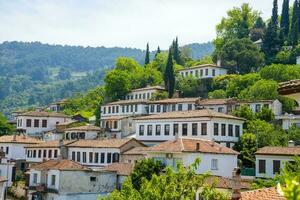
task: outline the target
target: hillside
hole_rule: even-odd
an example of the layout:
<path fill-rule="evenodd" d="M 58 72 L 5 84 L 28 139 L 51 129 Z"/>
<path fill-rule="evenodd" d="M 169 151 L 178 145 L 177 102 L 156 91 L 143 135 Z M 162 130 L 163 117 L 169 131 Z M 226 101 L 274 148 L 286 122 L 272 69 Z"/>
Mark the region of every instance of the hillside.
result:
<path fill-rule="evenodd" d="M 39 42 L 5 42 L 0 45 L 0 110 L 6 114 L 12 110 L 32 106 L 42 106 L 58 99 L 69 97 L 77 93 L 83 92 L 102 84 L 102 79 L 106 70 L 113 67 L 116 58 L 121 56 L 133 58 L 143 65 L 145 51 L 140 49 L 113 47 L 115 48 L 97 47 L 66 46 L 43 44 Z M 201 57 L 211 53 L 213 48 L 212 43 L 207 43 L 203 44 L 192 44 L 191 47 L 193 57 Z M 156 52 L 152 52 L 152 58 Z"/>

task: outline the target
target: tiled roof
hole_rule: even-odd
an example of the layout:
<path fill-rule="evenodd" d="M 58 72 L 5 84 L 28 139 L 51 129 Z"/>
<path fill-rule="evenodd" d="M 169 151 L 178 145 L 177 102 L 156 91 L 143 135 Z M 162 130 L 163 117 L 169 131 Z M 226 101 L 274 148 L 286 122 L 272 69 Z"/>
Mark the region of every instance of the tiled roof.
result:
<path fill-rule="evenodd" d="M 255 153 L 258 155 L 265 155 L 263 154 L 272 155 L 300 155 L 300 146 L 290 147 L 273 147 L 267 146 L 262 148 L 261 148 Z"/>
<path fill-rule="evenodd" d="M 279 83 L 279 87 L 278 90 L 279 94 L 285 95 L 288 94 L 299 93 L 300 91 L 300 79 L 295 79 L 297 80 L 286 81 L 288 82 L 283 82 Z"/>
<path fill-rule="evenodd" d="M 53 141 L 48 141 L 42 142 L 38 144 L 29 145 L 24 148 L 56 148 L 60 147 L 60 142 L 59 140 L 55 140 Z M 72 143 L 76 141 L 77 140 L 64 140 L 63 143 L 65 145 L 71 144 Z"/>
<path fill-rule="evenodd" d="M 148 86 L 150 87 L 138 88 L 133 90 L 130 92 L 135 92 L 149 90 L 154 90 L 152 89 L 161 90 L 165 90 L 165 88 L 161 86 Z"/>
<path fill-rule="evenodd" d="M 183 103 L 190 102 L 195 103 L 198 98 L 167 98 L 169 99 L 165 99 L 154 101 L 147 102 L 150 104 L 162 104 L 177 103 Z"/>
<path fill-rule="evenodd" d="M 96 126 L 90 125 L 85 125 L 87 126 L 83 126 L 68 128 L 64 130 L 66 131 L 100 131 L 101 129 L 101 128 Z"/>
<path fill-rule="evenodd" d="M 211 175 L 205 179 L 205 183 L 212 185 L 214 183 L 216 183 L 216 188 L 228 189 L 232 189 L 234 181 L 233 179 L 225 177 L 217 176 L 215 176 Z M 253 182 L 253 180 L 245 179 L 241 179 L 241 189 L 248 189 L 248 191 L 251 187 L 251 183 Z"/>
<path fill-rule="evenodd" d="M 130 175 L 131 171 L 132 173 L 133 168 L 133 164 L 129 163 L 113 163 L 104 168 L 110 171 L 116 171 L 118 175 L 122 175 L 126 176 Z"/>
<path fill-rule="evenodd" d="M 125 138 L 123 139 L 112 139 L 94 140 L 78 140 L 72 143 L 67 145 L 69 147 L 74 147 L 91 148 L 120 148 L 124 145 L 132 140 L 136 140 L 132 138 Z"/>
<path fill-rule="evenodd" d="M 142 155 L 146 154 L 146 152 L 149 147 L 135 147 L 131 149 L 122 153 L 125 155 Z"/>
<path fill-rule="evenodd" d="M 171 153 L 192 152 L 206 153 L 219 154 L 229 154 L 238 155 L 239 153 L 227 147 L 221 145 L 213 141 L 201 139 L 187 138 L 179 138 L 175 140 L 171 140 L 164 142 L 163 142 L 147 149 L 147 152 L 158 152 Z M 197 145 L 199 145 L 199 149 L 197 149 Z"/>
<path fill-rule="evenodd" d="M 225 118 L 230 119 L 245 120 L 242 118 L 236 117 L 232 115 L 228 115 L 223 113 L 213 111 L 209 109 L 203 109 L 201 110 L 194 110 L 184 111 L 168 112 L 155 115 L 145 116 L 135 118 L 135 120 L 160 119 L 173 119 L 184 118 L 182 119 L 191 118 L 207 117 L 212 118 Z"/>
<path fill-rule="evenodd" d="M 49 160 L 42 163 L 35 165 L 34 165 L 29 169 L 42 170 L 63 170 L 70 171 L 85 170 L 89 170 L 91 169 L 87 168 L 80 164 L 71 160 Z"/>
<path fill-rule="evenodd" d="M 65 115 L 61 113 L 52 112 L 36 111 L 31 111 L 23 113 L 22 113 L 17 116 L 25 116 L 40 117 L 57 117 L 66 118 L 70 118 L 70 116 Z"/>
<path fill-rule="evenodd" d="M 145 104 L 150 100 L 144 99 L 134 99 L 132 100 L 121 100 L 113 102 L 111 102 L 104 105 L 113 105 L 128 104 Z"/>
<path fill-rule="evenodd" d="M 182 69 L 178 71 L 183 71 L 197 68 L 212 67 L 221 68 L 223 68 L 215 64 L 201 64 L 203 65 L 198 65 L 183 69 Z"/>
<path fill-rule="evenodd" d="M 287 199 L 278 192 L 276 187 L 272 187 L 270 188 L 266 188 L 250 191 L 242 192 L 241 195 L 241 200 L 285 200 Z"/>
<path fill-rule="evenodd" d="M 234 99 L 198 99 L 198 101 L 196 103 L 199 105 L 218 105 L 222 104 L 221 105 L 230 103 L 234 103 L 235 102 Z"/>
<path fill-rule="evenodd" d="M 16 135 L 15 137 L 15 141 L 14 139 L 14 135 L 5 135 L 0 137 L 0 143 L 15 143 L 30 144 L 34 144 L 41 143 L 42 141 L 36 138 L 22 135 Z"/>
<path fill-rule="evenodd" d="M 102 115 L 101 120 L 119 120 L 130 117 L 134 117 L 131 115 L 121 116 L 117 115 L 115 116 L 103 116 Z"/>

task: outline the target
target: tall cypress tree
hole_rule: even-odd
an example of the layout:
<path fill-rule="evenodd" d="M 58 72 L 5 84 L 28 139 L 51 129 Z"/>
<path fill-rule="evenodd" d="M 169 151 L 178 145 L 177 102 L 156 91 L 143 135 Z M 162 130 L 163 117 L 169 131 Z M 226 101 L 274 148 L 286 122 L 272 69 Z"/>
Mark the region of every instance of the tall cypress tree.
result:
<path fill-rule="evenodd" d="M 167 63 L 164 75 L 165 89 L 167 90 L 169 99 L 170 98 L 173 97 L 175 84 L 175 79 L 173 65 L 173 61 L 171 48 L 170 47 L 169 51 Z"/>
<path fill-rule="evenodd" d="M 176 63 L 178 64 L 182 64 L 180 54 L 178 42 L 178 38 L 177 36 L 175 40 L 174 40 L 172 45 L 173 51 L 174 56 L 173 56 Z"/>
<path fill-rule="evenodd" d="M 294 2 L 292 15 L 291 28 L 289 38 L 289 44 L 293 46 L 296 46 L 298 43 L 298 39 L 299 33 L 298 28 L 299 30 L 299 17 L 298 19 L 299 11 L 299 5 L 298 0 L 295 0 Z"/>
<path fill-rule="evenodd" d="M 158 46 L 155 56 L 155 59 L 159 53 L 161 53 L 160 47 Z"/>
<path fill-rule="evenodd" d="M 289 0 L 284 0 L 283 2 L 282 9 L 280 25 L 280 29 L 281 35 L 283 35 L 285 39 L 288 37 L 290 24 L 289 17 Z"/>
<path fill-rule="evenodd" d="M 145 65 L 149 64 L 150 62 L 150 56 L 149 47 L 149 43 L 147 43 L 146 51 L 145 60 Z"/>
<path fill-rule="evenodd" d="M 278 27 L 278 1 L 276 0 L 273 1 L 273 5 L 272 14 L 271 21 L 275 29 L 279 28 Z"/>

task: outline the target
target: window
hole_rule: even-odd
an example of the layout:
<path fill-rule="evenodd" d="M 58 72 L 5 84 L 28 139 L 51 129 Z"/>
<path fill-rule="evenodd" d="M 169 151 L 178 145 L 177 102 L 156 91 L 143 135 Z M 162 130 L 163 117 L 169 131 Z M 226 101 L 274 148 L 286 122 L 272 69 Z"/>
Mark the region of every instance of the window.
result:
<path fill-rule="evenodd" d="M 111 111 L 111 107 L 108 107 L 108 112 L 110 115 Z"/>
<path fill-rule="evenodd" d="M 139 99 L 143 98 L 142 97 L 141 93 L 140 95 L 139 93 Z"/>
<path fill-rule="evenodd" d="M 130 105 L 130 112 L 133 112 L 133 106 L 135 105 Z"/>
<path fill-rule="evenodd" d="M 167 105 L 163 105 L 163 112 L 167 112 Z"/>
<path fill-rule="evenodd" d="M 96 182 L 96 177 L 90 177 L 90 181 L 92 182 Z"/>
<path fill-rule="evenodd" d="M 36 150 L 33 150 L 33 157 L 36 158 Z"/>
<path fill-rule="evenodd" d="M 203 75 L 203 69 L 201 69 L 200 72 L 200 77 L 204 76 Z"/>
<path fill-rule="evenodd" d="M 208 69 L 205 69 L 205 74 L 207 77 L 208 73 Z"/>
<path fill-rule="evenodd" d="M 192 135 L 195 136 L 197 135 L 198 129 L 198 124 L 196 123 L 192 123 Z"/>
<path fill-rule="evenodd" d="M 214 135 L 217 135 L 215 136 L 219 135 L 219 124 L 218 123 L 214 123 Z"/>
<path fill-rule="evenodd" d="M 259 173 L 265 173 L 266 171 L 266 160 L 259 160 Z"/>
<path fill-rule="evenodd" d="M 172 106 L 172 111 L 176 111 L 176 105 L 174 103 Z"/>
<path fill-rule="evenodd" d="M 93 163 L 93 152 L 89 152 L 89 163 Z"/>
<path fill-rule="evenodd" d="M 119 106 L 116 106 L 116 113 L 119 113 Z"/>
<path fill-rule="evenodd" d="M 37 184 L 37 181 L 38 175 L 39 174 L 35 173 L 33 175 L 33 183 L 36 184 Z"/>
<path fill-rule="evenodd" d="M 40 120 L 36 119 L 34 121 L 34 127 L 39 127 L 39 121 Z"/>
<path fill-rule="evenodd" d="M 224 113 L 222 112 L 224 112 L 224 108 L 222 107 L 218 107 L 218 112 Z"/>
<path fill-rule="evenodd" d="M 106 107 L 104 107 L 103 110 L 103 114 L 106 114 Z"/>
<path fill-rule="evenodd" d="M 156 125 L 156 135 L 160 135 L 161 133 L 161 125 Z"/>
<path fill-rule="evenodd" d="M 169 135 L 170 133 L 170 125 L 169 124 L 165 124 L 164 127 L 164 135 Z"/>
<path fill-rule="evenodd" d="M 147 135 L 150 135 L 151 137 L 152 133 L 152 125 L 148 125 L 147 128 Z"/>
<path fill-rule="evenodd" d="M 178 131 L 179 127 L 178 129 L 178 124 L 173 124 L 173 134 L 174 136 L 178 135 Z"/>
<path fill-rule="evenodd" d="M 95 153 L 94 159 L 94 163 L 98 163 L 99 161 L 99 153 Z"/>
<path fill-rule="evenodd" d="M 31 119 L 27 119 L 26 122 L 26 127 L 31 127 Z"/>
<path fill-rule="evenodd" d="M 126 105 L 126 112 L 129 112 L 129 105 Z"/>
<path fill-rule="evenodd" d="M 135 107 L 135 112 L 139 111 L 138 110 L 138 105 L 134 105 Z"/>
<path fill-rule="evenodd" d="M 150 112 L 153 113 L 154 113 L 154 110 L 155 106 L 154 105 L 150 105 Z"/>
<path fill-rule="evenodd" d="M 199 77 L 199 71 L 197 69 L 195 72 L 196 77 Z"/>
<path fill-rule="evenodd" d="M 216 159 L 212 159 L 211 162 L 211 170 L 218 170 L 218 160 Z"/>
<path fill-rule="evenodd" d="M 105 153 L 101 153 L 101 157 L 100 162 L 103 163 L 105 162 Z"/>
<path fill-rule="evenodd" d="M 47 156 L 47 150 L 43 150 L 43 157 L 46 158 Z"/>
<path fill-rule="evenodd" d="M 269 104 L 264 104 L 263 107 L 265 108 L 269 108 Z"/>
<path fill-rule="evenodd" d="M 38 158 L 41 158 L 42 154 L 42 150 L 38 150 Z"/>
<path fill-rule="evenodd" d="M 273 160 L 273 174 L 281 173 L 280 172 L 280 163 L 281 165 L 280 160 Z"/>
<path fill-rule="evenodd" d="M 57 158 L 58 154 L 58 150 L 54 150 L 54 158 Z"/>
<path fill-rule="evenodd" d="M 182 124 L 182 136 L 187 136 L 187 134 L 188 124 L 184 123 L 186 124 Z"/>
<path fill-rule="evenodd" d="M 107 153 L 107 163 L 111 163 L 111 153 Z"/>
<path fill-rule="evenodd" d="M 201 123 L 201 135 L 207 135 L 207 123 Z"/>
<path fill-rule="evenodd" d="M 240 136 L 240 127 L 241 126 L 237 125 L 235 127 L 235 136 L 238 137 Z"/>
<path fill-rule="evenodd" d="M 260 104 L 256 104 L 255 107 L 255 112 L 259 112 L 261 109 L 261 105 Z"/>
<path fill-rule="evenodd" d="M 119 153 L 113 153 L 113 158 L 112 162 L 115 163 L 115 162 L 119 162 Z"/>
<path fill-rule="evenodd" d="M 150 93 L 147 93 L 147 99 L 150 99 Z"/>
<path fill-rule="evenodd" d="M 143 93 L 143 99 L 146 99 L 146 95 L 147 94 Z"/>
<path fill-rule="evenodd" d="M 192 104 L 188 104 L 188 110 L 192 110 Z"/>
<path fill-rule="evenodd" d="M 47 127 L 47 120 L 42 120 L 42 127 L 45 128 Z"/>
<path fill-rule="evenodd" d="M 226 136 L 226 124 L 221 124 L 221 136 Z"/>
<path fill-rule="evenodd" d="M 117 129 L 118 127 L 118 121 L 114 121 L 114 129 Z"/>
<path fill-rule="evenodd" d="M 81 158 L 81 156 L 80 152 L 77 152 L 77 162 L 80 162 Z"/>
<path fill-rule="evenodd" d="M 215 76 L 215 69 L 212 69 L 212 76 Z"/>
<path fill-rule="evenodd" d="M 7 145 L 6 150 L 6 154 L 9 154 L 9 147 Z"/>
<path fill-rule="evenodd" d="M 161 109 L 160 105 L 155 106 L 158 108 L 156 108 L 157 112 L 161 112 Z"/>
<path fill-rule="evenodd" d="M 139 135 L 142 136 L 144 135 L 144 125 L 140 125 L 139 128 Z"/>
<path fill-rule="evenodd" d="M 182 111 L 182 104 L 178 104 L 178 111 Z"/>
<path fill-rule="evenodd" d="M 72 155 L 72 160 L 75 161 L 75 152 L 73 150 Z"/>
<path fill-rule="evenodd" d="M 83 152 L 83 163 L 86 163 L 86 152 Z"/>
<path fill-rule="evenodd" d="M 80 140 L 81 139 L 85 139 L 85 134 L 86 133 L 82 132 L 77 133 L 80 135 L 78 136 Z"/>
<path fill-rule="evenodd" d="M 112 113 L 115 113 L 115 106 L 112 106 Z"/>
<path fill-rule="evenodd" d="M 53 175 L 51 177 L 51 186 L 55 186 L 55 181 L 56 177 L 57 176 Z"/>
<path fill-rule="evenodd" d="M 122 105 L 122 113 L 126 112 L 125 111 L 125 107 L 126 106 Z"/>
<path fill-rule="evenodd" d="M 48 153 L 48 158 L 51 158 L 52 156 L 52 150 L 49 150 Z"/>
<path fill-rule="evenodd" d="M 234 125 L 230 124 L 228 126 L 228 136 L 233 136 L 233 126 Z"/>

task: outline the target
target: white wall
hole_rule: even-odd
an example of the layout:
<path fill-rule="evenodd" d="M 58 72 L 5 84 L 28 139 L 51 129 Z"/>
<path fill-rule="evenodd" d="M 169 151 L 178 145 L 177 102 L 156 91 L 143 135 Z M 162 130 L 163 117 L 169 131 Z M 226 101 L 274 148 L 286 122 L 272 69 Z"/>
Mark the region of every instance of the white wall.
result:
<path fill-rule="evenodd" d="M 125 99 L 129 100 L 130 99 L 136 100 L 137 99 L 149 99 L 147 100 L 151 99 L 151 98 L 153 94 L 154 93 L 158 91 L 157 89 L 146 89 L 139 91 L 135 91 L 130 93 L 126 95 Z"/>
<path fill-rule="evenodd" d="M 20 160 L 25 160 L 26 158 L 25 148 L 24 147 L 29 144 L 12 143 L 0 143 L 0 148 L 1 150 L 3 146 L 3 151 L 6 152 L 8 146 L 8 154 L 5 154 L 5 157 L 9 159 Z"/>
<path fill-rule="evenodd" d="M 166 112 L 179 111 L 180 111 L 179 109 L 179 105 L 183 106 L 182 107 L 181 111 L 186 111 L 190 109 L 188 109 L 189 105 L 191 105 L 191 109 L 189 110 L 195 110 L 195 102 L 179 102 L 175 104 L 151 104 L 151 101 L 149 104 L 149 114 L 156 114 L 163 113 L 164 105 L 166 108 Z M 175 105 L 175 110 L 172 110 L 172 106 Z M 160 112 L 158 112 L 158 107 L 160 107 Z M 150 108 L 153 107 L 154 109 L 154 111 Z"/>
<path fill-rule="evenodd" d="M 26 162 L 35 162 L 39 163 L 44 161 L 42 160 L 57 159 L 58 159 L 60 155 L 60 149 L 58 148 L 26 148 Z M 56 149 L 57 151 L 57 157 L 54 157 L 54 153 Z M 49 157 L 49 152 L 51 149 L 51 157 Z M 41 151 L 41 157 L 39 157 L 39 151 Z M 46 151 L 46 157 L 44 157 L 44 151 Z M 34 158 L 34 151 L 36 152 Z"/>
<path fill-rule="evenodd" d="M 71 134 L 74 133 L 78 134 L 81 133 L 85 133 L 85 138 L 83 138 L 88 140 L 95 139 L 96 139 L 98 135 L 98 132 L 96 131 L 66 131 L 64 134 L 65 138 L 64 136 L 65 140 L 67 138 L 66 135 L 69 134 L 69 140 L 71 140 Z M 75 139 L 77 138 L 72 138 Z"/>
<path fill-rule="evenodd" d="M 8 180 L 5 184 L 5 186 L 10 187 L 12 184 L 12 175 L 14 164 L 15 163 L 8 163 L 5 161 L 2 163 L 0 163 L 0 176 L 6 177 Z"/>
<path fill-rule="evenodd" d="M 56 189 L 59 190 L 60 175 L 60 171 L 58 170 L 49 170 L 47 176 L 47 187 L 52 189 Z M 52 179 L 52 175 L 56 176 L 55 177 L 55 183 L 53 186 L 51 183 Z"/>
<path fill-rule="evenodd" d="M 112 105 L 110 104 L 101 106 L 101 118 L 103 118 L 111 116 L 119 116 L 136 115 L 140 115 L 149 113 L 147 111 L 148 106 L 146 104 L 138 103 L 133 103 L 131 104 L 116 104 Z M 122 107 L 124 107 L 124 113 L 122 108 Z M 109 114 L 109 107 L 111 112 Z M 114 108 L 114 112 L 112 112 L 113 110 L 113 106 Z M 136 109 L 135 105 L 136 107 L 137 105 L 137 111 Z M 118 111 L 117 109 L 118 106 Z M 105 110 L 105 114 L 104 112 Z"/>
<path fill-rule="evenodd" d="M 227 74 L 227 69 L 222 68 L 218 67 L 214 67 L 208 66 L 207 67 L 203 67 L 199 68 L 195 67 L 196 68 L 192 68 L 181 70 L 180 70 L 179 74 L 184 77 L 191 76 L 198 78 L 212 78 L 218 76 Z M 213 70 L 215 70 L 215 75 L 213 75 Z M 208 71 L 208 74 L 206 74 L 206 71 Z M 197 75 L 198 73 L 198 77 Z"/>

